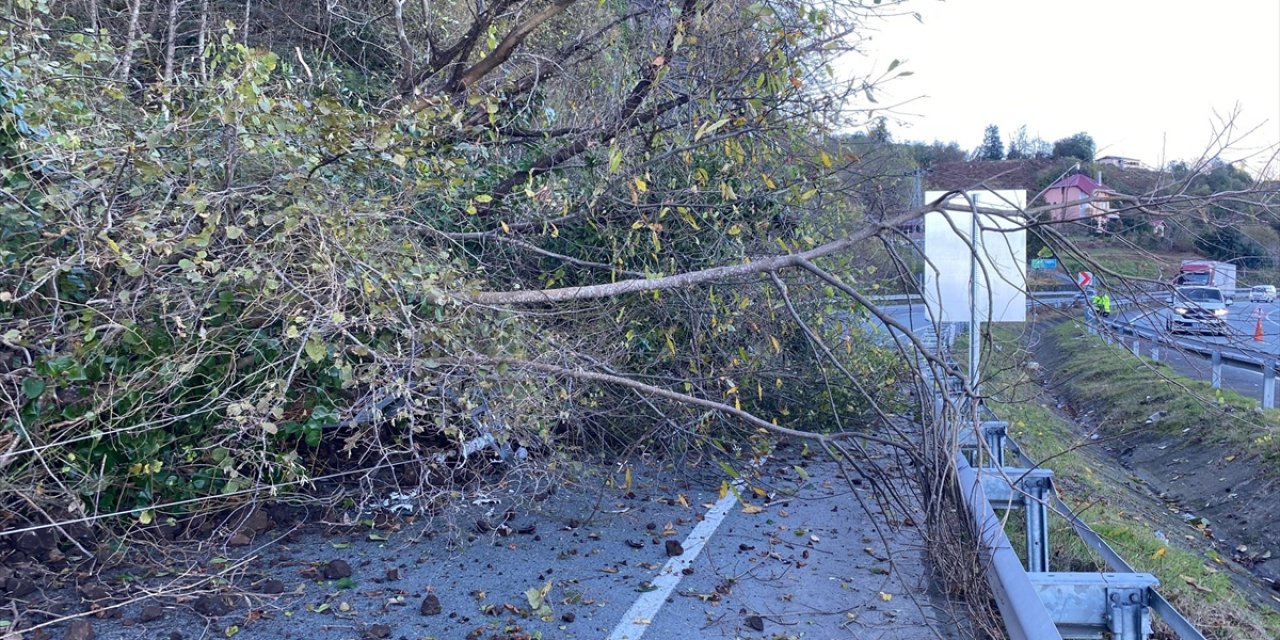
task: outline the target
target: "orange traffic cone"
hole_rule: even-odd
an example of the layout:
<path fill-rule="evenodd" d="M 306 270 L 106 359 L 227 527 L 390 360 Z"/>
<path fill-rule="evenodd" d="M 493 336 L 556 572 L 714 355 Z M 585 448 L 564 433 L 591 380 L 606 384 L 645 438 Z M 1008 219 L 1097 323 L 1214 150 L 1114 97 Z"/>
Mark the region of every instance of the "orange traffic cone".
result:
<path fill-rule="evenodd" d="M 1263 333 L 1262 319 L 1260 317 L 1257 321 L 1253 338 L 1255 342 L 1256 341 L 1261 342 L 1264 340 Z"/>

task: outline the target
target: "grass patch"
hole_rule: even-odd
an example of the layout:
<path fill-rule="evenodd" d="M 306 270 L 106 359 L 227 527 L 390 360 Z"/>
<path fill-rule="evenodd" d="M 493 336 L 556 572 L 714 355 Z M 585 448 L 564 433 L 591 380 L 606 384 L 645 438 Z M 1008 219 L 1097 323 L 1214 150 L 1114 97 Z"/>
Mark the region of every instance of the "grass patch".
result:
<path fill-rule="evenodd" d="M 1176 373 L 1167 364 L 1136 357 L 1122 347 L 1107 344 L 1099 337 L 1088 334 L 1075 322 L 1063 322 L 1051 330 L 1049 336 L 1063 357 L 1055 364 L 1055 379 L 1063 381 L 1062 391 L 1073 403 L 1101 413 L 1106 435 L 1122 435 L 1145 429 L 1168 434 L 1183 434 L 1212 443 L 1236 446 L 1246 450 L 1272 474 L 1280 470 L 1280 410 L 1258 410 L 1259 400 L 1230 390 L 1213 389 L 1209 382 L 1187 378 Z M 1146 421 L 1158 412 L 1163 414 L 1150 424 Z"/>
<path fill-rule="evenodd" d="M 1027 354 L 1020 347 L 1022 329 L 1003 327 L 993 330 L 996 346 L 987 357 L 988 391 L 992 396 L 991 408 L 1010 425 L 1010 433 L 1031 457 L 1053 469 L 1065 503 L 1138 570 L 1153 573 L 1161 582 L 1160 590 L 1210 638 L 1229 640 L 1280 637 L 1280 615 L 1249 600 L 1234 587 L 1227 572 L 1193 551 L 1180 548 L 1155 533 L 1159 527 L 1138 511 L 1123 508 L 1133 500 L 1119 480 L 1080 449 L 1089 441 L 1047 404 L 1051 401 L 1032 379 L 1026 366 Z M 1107 384 L 1107 376 L 1147 376 L 1117 349 L 1075 332 L 1066 322 L 1067 328 L 1053 334 L 1051 340 L 1074 341 L 1066 359 L 1079 384 L 1088 386 L 1099 411 L 1112 401 L 1127 407 L 1126 420 L 1144 420 L 1153 409 L 1122 397 L 1125 388 L 1131 393 L 1142 386 Z M 1105 566 L 1101 558 L 1086 546 L 1061 518 L 1051 517 L 1051 568 L 1063 571 L 1095 571 Z M 1195 418 L 1223 411 L 1220 407 L 1202 408 L 1203 414 L 1193 414 L 1188 406 L 1183 417 L 1170 416 L 1170 424 L 1161 427 L 1179 430 Z M 1023 547 L 1021 515 L 1016 513 L 1009 517 L 1007 531 L 1016 548 Z M 1243 411 L 1248 399 L 1224 395 L 1223 401 Z M 1153 385 L 1147 394 L 1165 392 Z"/>
<path fill-rule="evenodd" d="M 1087 265 L 1075 257 L 1062 258 L 1064 267 L 1072 274 L 1079 270 L 1099 271 L 1099 267 L 1112 271 L 1126 278 L 1138 278 L 1169 282 L 1178 272 L 1182 259 L 1197 257 L 1190 254 L 1168 254 L 1154 253 L 1146 255 L 1129 247 L 1088 243 L 1081 243 L 1079 248 L 1088 254 L 1091 264 Z"/>

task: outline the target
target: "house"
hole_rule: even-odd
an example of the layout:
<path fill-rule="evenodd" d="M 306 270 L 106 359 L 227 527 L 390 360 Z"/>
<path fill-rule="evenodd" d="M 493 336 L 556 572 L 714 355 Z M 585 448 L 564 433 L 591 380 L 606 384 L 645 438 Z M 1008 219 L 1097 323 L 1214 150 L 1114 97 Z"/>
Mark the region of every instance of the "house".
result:
<path fill-rule="evenodd" d="M 1139 160 L 1132 158 L 1117 156 L 1105 156 L 1094 160 L 1098 164 L 1103 164 L 1113 166 L 1124 169 L 1127 168 L 1145 168 L 1144 164 Z"/>
<path fill-rule="evenodd" d="M 1044 190 L 1043 197 L 1046 204 L 1055 207 L 1048 212 L 1048 219 L 1053 222 L 1070 222 L 1080 220 L 1097 220 L 1098 225 L 1102 226 L 1112 219 L 1118 219 L 1118 215 L 1110 212 L 1109 204 L 1105 199 L 1114 196 L 1114 192 L 1085 174 L 1076 172 L 1062 177 Z"/>

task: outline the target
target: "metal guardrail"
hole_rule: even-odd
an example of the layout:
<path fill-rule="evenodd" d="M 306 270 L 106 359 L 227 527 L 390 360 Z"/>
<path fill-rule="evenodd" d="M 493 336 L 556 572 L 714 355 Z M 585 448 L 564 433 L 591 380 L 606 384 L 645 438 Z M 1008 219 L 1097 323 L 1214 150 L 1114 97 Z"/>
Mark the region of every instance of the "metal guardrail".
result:
<path fill-rule="evenodd" d="M 960 433 L 955 463 L 956 482 L 979 537 L 979 548 L 988 564 L 987 578 L 1009 635 L 1014 640 L 1101 638 L 1108 633 L 1113 640 L 1145 640 L 1150 634 L 1152 611 L 1182 640 L 1204 640 L 1204 636 L 1157 591 L 1158 581 L 1150 574 L 1138 572 L 1070 510 L 1054 489 L 1051 471 L 1039 467 L 1007 434 L 1007 423 L 999 422 L 984 406 L 979 409 L 990 419 Z M 1100 553 L 1111 573 L 1050 572 L 1047 515 L 1064 517 L 1083 542 Z M 1025 570 L 995 513 L 995 508 L 1022 510 L 1026 519 L 1027 561 Z M 956 378 L 934 381 L 936 411 L 940 418 L 949 398 L 958 398 L 962 383 Z M 1005 449 L 1012 451 L 1023 467 L 1005 467 Z M 936 346 L 951 342 L 932 337 Z"/>
<path fill-rule="evenodd" d="M 1176 346 L 1180 352 L 1199 355 L 1211 360 L 1211 386 L 1216 389 L 1222 387 L 1222 369 L 1223 365 L 1259 371 L 1263 378 L 1261 406 L 1268 409 L 1276 406 L 1275 380 L 1280 369 L 1280 356 L 1268 352 L 1189 339 L 1177 340 L 1154 328 L 1143 327 L 1119 320 L 1104 320 L 1102 324 L 1112 333 L 1146 340 L 1158 346 L 1149 351 L 1153 360 L 1160 360 L 1159 345 Z M 1136 340 L 1129 348 L 1136 355 L 1141 355 L 1139 344 Z M 1103 339 L 1110 339 L 1110 335 L 1103 331 Z"/>

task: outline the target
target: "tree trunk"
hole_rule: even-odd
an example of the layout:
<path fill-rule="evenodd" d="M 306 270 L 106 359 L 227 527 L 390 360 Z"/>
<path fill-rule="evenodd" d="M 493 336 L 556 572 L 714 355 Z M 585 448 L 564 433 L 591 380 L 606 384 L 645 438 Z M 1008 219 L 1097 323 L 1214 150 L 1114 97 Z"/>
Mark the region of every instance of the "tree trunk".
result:
<path fill-rule="evenodd" d="M 200 76 L 202 83 L 207 83 L 208 79 L 208 72 L 205 54 L 206 41 L 208 26 L 209 0 L 202 0 L 201 7 L 200 24 L 197 39 L 197 54 Z"/>
<path fill-rule="evenodd" d="M 178 10 L 182 0 L 170 0 L 168 10 L 165 57 L 164 67 L 162 77 L 162 82 L 167 85 L 172 82 L 174 75 L 174 62 L 176 47 L 177 24 Z"/>
<path fill-rule="evenodd" d="M 400 82 L 401 92 L 407 94 L 413 92 L 414 74 L 414 52 L 407 35 L 403 12 L 405 0 L 394 0 L 394 23 L 401 56 L 401 69 Z"/>
<path fill-rule="evenodd" d="M 248 47 L 248 39 L 249 29 L 252 7 L 252 0 L 245 0 L 244 23 L 242 27 L 242 42 Z"/>
<path fill-rule="evenodd" d="M 126 37 L 125 50 L 122 56 L 117 73 L 118 78 L 127 82 L 130 77 L 132 60 L 135 43 L 139 36 L 138 29 L 142 0 L 132 0 L 130 7 L 130 18 Z"/>

